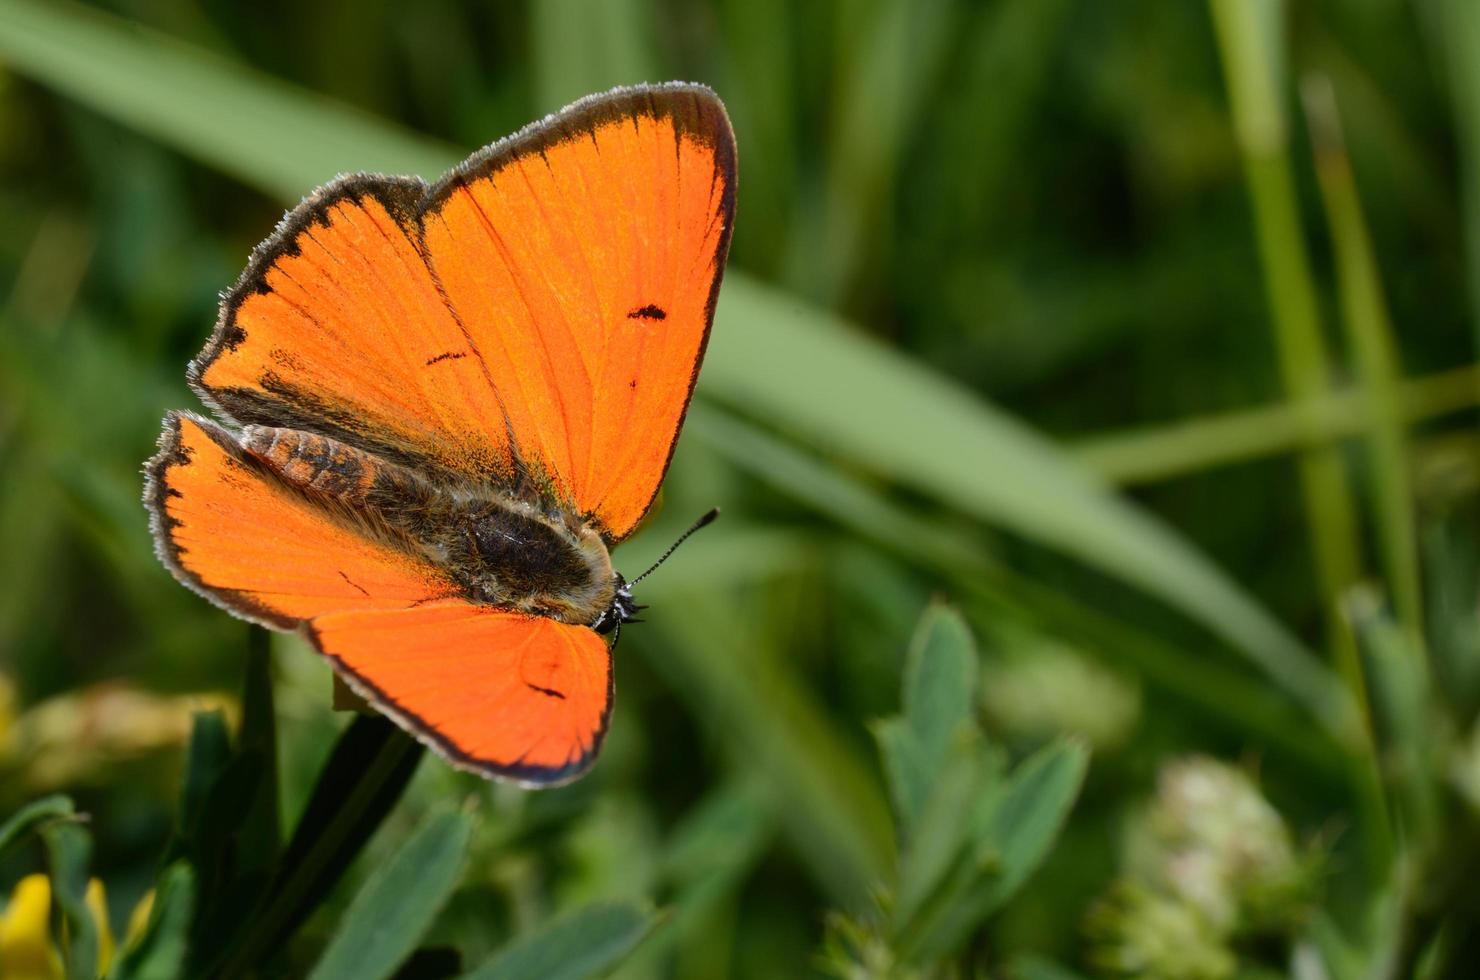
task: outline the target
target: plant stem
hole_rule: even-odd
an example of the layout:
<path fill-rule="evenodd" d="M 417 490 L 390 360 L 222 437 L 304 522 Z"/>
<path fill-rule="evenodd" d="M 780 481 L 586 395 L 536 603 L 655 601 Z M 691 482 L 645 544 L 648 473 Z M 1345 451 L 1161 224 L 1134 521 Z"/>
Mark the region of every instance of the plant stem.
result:
<path fill-rule="evenodd" d="M 1200 473 L 1211 469 L 1302 450 L 1366 433 L 1373 423 L 1370 393 L 1359 387 L 1333 390 L 1311 401 L 1305 409 L 1283 402 L 1081 439 L 1069 448 L 1079 462 L 1119 485 L 1142 485 Z M 1480 363 L 1432 374 L 1396 385 L 1398 411 L 1409 424 L 1480 406 Z"/>
<path fill-rule="evenodd" d="M 1401 372 L 1380 279 L 1341 127 L 1334 91 L 1326 77 L 1312 77 L 1302 86 L 1315 156 L 1316 170 L 1330 225 L 1345 327 L 1370 407 L 1370 463 L 1380 547 L 1388 585 L 1399 620 L 1417 650 L 1423 650 L 1422 602 L 1407 440 L 1397 387 Z"/>
<path fill-rule="evenodd" d="M 1284 61 L 1282 19 L 1285 10 L 1279 0 L 1212 0 L 1211 8 L 1228 86 L 1236 137 L 1243 156 L 1282 373 L 1299 425 L 1309 434 L 1316 426 L 1313 402 L 1330 388 L 1331 372 L 1291 172 L 1287 123 L 1281 100 Z M 1330 445 L 1304 450 L 1298 464 L 1327 625 L 1338 668 L 1367 717 L 1367 698 L 1354 638 L 1340 614 L 1341 596 L 1360 577 L 1359 536 L 1352 495 L 1338 450 Z"/>

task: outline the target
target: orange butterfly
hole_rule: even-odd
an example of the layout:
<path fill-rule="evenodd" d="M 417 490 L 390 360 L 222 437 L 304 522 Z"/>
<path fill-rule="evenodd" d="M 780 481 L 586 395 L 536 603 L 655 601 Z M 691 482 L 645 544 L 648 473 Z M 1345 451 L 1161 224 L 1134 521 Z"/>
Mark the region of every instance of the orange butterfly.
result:
<path fill-rule="evenodd" d="M 614 693 L 609 640 L 639 609 L 608 553 L 644 519 L 666 471 L 705 348 L 731 234 L 736 176 L 734 137 L 722 103 L 703 86 L 673 83 L 614 90 L 582 101 L 476 153 L 430 187 L 416 178 L 350 175 L 324 186 L 287 215 L 224 299 L 213 338 L 187 369 L 191 386 L 230 428 L 186 411 L 168 414 L 144 491 L 160 558 L 181 582 L 239 617 L 281 630 L 301 629 L 356 691 L 455 765 L 537 787 L 570 781 L 590 767 L 605 735 Z"/>

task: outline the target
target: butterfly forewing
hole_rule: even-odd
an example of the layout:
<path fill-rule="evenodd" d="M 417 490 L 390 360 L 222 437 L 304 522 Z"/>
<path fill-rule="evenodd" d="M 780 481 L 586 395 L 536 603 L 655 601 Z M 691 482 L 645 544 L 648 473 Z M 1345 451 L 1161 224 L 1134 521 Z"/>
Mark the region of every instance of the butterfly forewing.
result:
<path fill-rule="evenodd" d="M 735 177 L 734 141 L 719 103 L 693 89 L 671 87 L 581 105 L 558 121 L 472 160 L 436 189 L 423 220 L 425 251 L 450 303 L 504 399 L 522 458 L 542 468 L 580 512 L 595 516 L 612 542 L 628 535 L 645 513 L 663 478 L 703 350 L 730 235 Z"/>

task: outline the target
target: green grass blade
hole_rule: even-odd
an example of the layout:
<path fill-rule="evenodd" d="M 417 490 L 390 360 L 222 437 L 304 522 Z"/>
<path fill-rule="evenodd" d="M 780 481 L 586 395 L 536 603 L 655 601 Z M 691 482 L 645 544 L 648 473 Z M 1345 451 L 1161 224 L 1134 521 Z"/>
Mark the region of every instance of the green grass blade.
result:
<path fill-rule="evenodd" d="M 385 864 L 374 872 L 350 904 L 336 932 L 310 976 L 312 980 L 381 980 L 392 975 L 413 950 L 453 891 L 460 877 L 473 827 L 471 816 L 461 811 L 445 811 L 429 817 Z"/>
<path fill-rule="evenodd" d="M 820 210 L 802 212 L 816 222 L 799 222 L 793 246 L 792 282 L 804 285 L 813 298 L 833 306 L 855 284 L 870 243 L 890 240 L 891 189 L 896 185 L 901 150 L 911 144 L 910 134 L 923 115 L 924 104 L 934 91 L 933 69 L 945 60 L 946 46 L 953 38 L 960 13 L 958 5 L 938 0 L 884 0 L 880 3 L 852 5 L 840 19 L 844 25 L 837 32 L 844 62 L 837 84 L 826 176 L 822 186 Z"/>
<path fill-rule="evenodd" d="M 463 980 L 584 980 L 604 976 L 632 952 L 652 928 L 657 919 L 649 912 L 631 904 L 599 903 L 585 907 L 532 934 L 519 939 L 472 972 L 464 975 Z"/>
<path fill-rule="evenodd" d="M 1233 581 L 1164 524 L 1115 496 L 1038 436 L 944 377 L 865 339 L 848 325 L 738 274 L 732 274 L 722 295 L 718 326 L 701 385 L 702 392 L 766 417 L 804 438 L 983 520 L 992 521 L 1146 589 L 1237 646 L 1333 730 L 1345 734 L 1353 728 L 1352 708 L 1320 662 Z M 290 89 L 185 47 L 139 36 L 115 21 L 67 6 L 0 0 L 0 59 L 183 150 L 291 200 L 325 177 L 326 154 L 339 166 L 430 173 L 453 158 L 446 149 L 347 111 L 336 121 L 326 104 L 304 93 L 295 104 Z M 209 92 L 209 99 L 164 97 L 181 92 Z"/>
<path fill-rule="evenodd" d="M 1387 581 L 1401 623 L 1421 650 L 1423 633 L 1423 612 L 1413 494 L 1409 476 L 1409 452 L 1398 386 L 1402 373 L 1378 269 L 1344 139 L 1334 92 L 1325 78 L 1312 78 L 1303 86 L 1316 166 L 1334 246 L 1344 325 L 1362 382 L 1369 395 L 1373 415 L 1369 455 L 1380 545 Z"/>
<path fill-rule="evenodd" d="M 1313 398 L 1304 407 L 1286 402 L 1182 419 L 1174 422 L 1090 437 L 1075 443 L 1070 453 L 1083 465 L 1117 484 L 1147 484 L 1291 452 L 1364 434 L 1371 428 L 1374 410 L 1369 392 L 1360 388 L 1334 389 Z M 1397 409 L 1409 424 L 1471 409 L 1480 404 L 1480 366 L 1468 365 L 1404 381 L 1397 386 Z"/>
<path fill-rule="evenodd" d="M 1464 277 L 1470 293 L 1472 327 L 1476 333 L 1476 345 L 1480 348 L 1480 5 L 1470 0 L 1438 0 L 1422 6 L 1430 16 L 1433 39 L 1447 70 L 1451 102 L 1458 141 L 1463 230 L 1466 248 Z"/>
<path fill-rule="evenodd" d="M 1211 0 L 1211 11 L 1229 93 L 1235 134 L 1242 155 L 1284 384 L 1307 431 L 1314 427 L 1312 401 L 1329 389 L 1332 374 L 1293 181 L 1283 97 L 1285 64 L 1282 0 Z M 1343 462 L 1336 447 L 1317 447 L 1304 452 L 1299 461 L 1304 501 L 1329 634 L 1346 684 L 1365 714 L 1366 692 L 1353 636 L 1340 614 L 1341 595 L 1360 577 L 1360 541 L 1355 506 Z"/>
<path fill-rule="evenodd" d="M 437 175 L 460 156 L 456 150 L 391 127 L 369 115 L 276 80 L 143 27 L 64 0 L 45 3 L 7 0 L 0 1 L 0 58 L 16 70 L 282 200 L 296 202 L 317 185 L 346 170 Z"/>
<path fill-rule="evenodd" d="M 247 626 L 247 660 L 242 703 L 242 716 L 237 751 L 254 759 L 258 774 L 258 786 L 243 817 L 236 866 L 238 875 L 265 877 L 281 851 L 281 834 L 276 717 L 271 672 L 270 633 L 261 626 Z"/>
<path fill-rule="evenodd" d="M 859 536 L 948 577 L 964 597 L 976 598 L 985 616 L 1021 617 L 1025 608 L 1075 642 L 1100 653 L 1109 662 L 1131 667 L 1162 689 L 1191 704 L 1244 738 L 1253 733 L 1329 777 L 1344 751 L 1327 734 L 1316 737 L 1293 704 L 1234 666 L 1186 657 L 1184 650 L 1112 616 L 1097 611 L 1070 596 L 997 564 L 982 537 L 911 512 L 879 491 L 715 406 L 696 405 L 685 429 L 740 469 Z M 885 722 L 875 728 L 876 737 L 895 741 L 905 729 Z"/>
<path fill-rule="evenodd" d="M 536 94 L 541 112 L 553 112 L 583 96 L 617 86 L 664 80 L 653 75 L 655 59 L 650 47 L 655 22 L 650 0 L 552 0 L 530 5 L 531 48 L 534 54 Z M 582 30 L 570 30 L 572 24 L 582 24 Z"/>
<path fill-rule="evenodd" d="M 276 954 L 326 895 L 401 798 L 426 749 L 383 716 L 357 716 L 344 731 L 320 771 L 314 790 L 276 867 L 262 901 L 225 948 L 191 951 L 194 957 L 208 956 L 219 969 L 205 970 L 228 978 L 248 973 Z"/>

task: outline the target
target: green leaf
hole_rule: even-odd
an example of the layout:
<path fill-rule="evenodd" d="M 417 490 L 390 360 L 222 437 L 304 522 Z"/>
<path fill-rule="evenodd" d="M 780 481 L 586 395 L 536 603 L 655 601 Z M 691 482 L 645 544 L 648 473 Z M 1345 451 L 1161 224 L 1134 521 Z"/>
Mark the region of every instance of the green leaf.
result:
<path fill-rule="evenodd" d="M 918 818 L 930 791 L 930 783 L 925 774 L 929 767 L 925 751 L 905 717 L 893 717 L 874 723 L 872 730 L 879 747 L 884 772 L 899 823 L 901 835 L 907 834 Z"/>
<path fill-rule="evenodd" d="M 979 519 L 996 523 L 1146 589 L 1231 642 L 1343 738 L 1357 730 L 1350 698 L 1320 662 L 1230 578 L 1160 521 L 1116 495 L 1049 443 L 960 385 L 866 338 L 838 318 L 733 272 L 727 277 L 700 391 L 764 418 L 806 440 Z M 285 200 L 295 201 L 335 171 L 361 168 L 433 176 L 457 159 L 459 153 L 180 44 L 69 4 L 0 0 L 0 56 L 17 69 Z"/>
<path fill-rule="evenodd" d="M 531 935 L 520 938 L 463 978 L 467 980 L 583 980 L 602 976 L 611 971 L 631 953 L 655 925 L 656 919 L 652 913 L 632 904 L 596 903 L 561 918 Z"/>
<path fill-rule="evenodd" d="M 1088 761 L 1086 748 L 1074 742 L 1061 740 L 1045 747 L 1017 767 L 985 813 L 975 836 L 973 860 L 965 865 L 982 871 L 974 876 L 958 875 L 953 886 L 933 902 L 930 910 L 900 943 L 900 954 L 912 962 L 930 962 L 950 955 L 992 913 L 1008 901 L 1046 858 L 1058 836 L 1082 784 Z"/>
<path fill-rule="evenodd" d="M 179 826 L 164 859 L 168 862 L 183 858 L 192 866 L 195 908 L 188 947 L 196 954 L 220 948 L 242 924 L 254 896 L 240 887 L 235 866 L 240 849 L 237 836 L 263 778 L 264 760 L 255 752 L 233 752 L 224 714 L 220 710 L 195 714 L 181 791 Z"/>
<path fill-rule="evenodd" d="M 62 795 L 52 795 L 32 802 L 24 806 L 0 826 L 0 856 L 27 831 L 33 826 L 44 821 L 75 816 L 74 804 L 71 799 Z"/>
<path fill-rule="evenodd" d="M 469 815 L 461 811 L 446 811 L 429 817 L 385 864 L 373 873 L 351 903 L 339 927 L 311 975 L 311 980 L 380 980 L 391 976 L 412 951 L 458 884 L 473 826 Z"/>
<path fill-rule="evenodd" d="M 905 716 L 925 752 L 937 764 L 941 762 L 962 725 L 971 720 L 977 690 L 978 660 L 973 636 L 959 611 L 937 602 L 925 611 L 907 654 L 903 684 L 903 699 Z"/>
<path fill-rule="evenodd" d="M 194 713 L 181 790 L 177 835 L 177 845 L 186 849 L 201 830 L 202 817 L 212 787 L 218 784 L 231 759 L 230 738 L 224 715 L 220 710 Z"/>
<path fill-rule="evenodd" d="M 276 859 L 281 848 L 275 711 L 271 673 L 271 653 L 270 634 L 263 627 L 249 625 L 241 727 L 238 740 L 238 751 L 253 756 L 257 764 L 258 776 L 248 811 L 243 814 L 236 865 L 237 875 L 264 876 Z"/>
<path fill-rule="evenodd" d="M 61 913 L 63 926 L 63 959 L 68 980 L 96 980 L 99 949 L 99 937 L 97 924 L 85 900 L 89 878 L 88 868 L 92 849 L 91 836 L 79 821 L 69 820 L 50 823 L 40 831 L 48 853 L 53 899 Z"/>
<path fill-rule="evenodd" d="M 922 808 L 902 847 L 899 881 L 894 910 L 896 933 L 907 932 L 918 913 L 955 872 L 974 863 L 974 827 L 977 816 L 999 792 L 997 768 L 989 748 L 974 729 L 961 729 L 945 760 L 935 764 Z"/>
<path fill-rule="evenodd" d="M 182 975 L 194 902 L 194 875 L 189 865 L 182 861 L 169 866 L 159 878 L 148 922 L 141 936 L 117 958 L 109 974 L 109 980 L 173 980 Z"/>
<path fill-rule="evenodd" d="M 305 810 L 261 900 L 225 949 L 192 950 L 193 959 L 214 958 L 203 962 L 222 963 L 221 976 L 237 976 L 260 965 L 278 952 L 312 910 L 317 907 L 400 798 L 424 753 L 424 747 L 382 716 L 357 716 L 342 734 L 320 774 Z M 198 967 L 194 972 L 209 973 L 216 971 Z"/>
<path fill-rule="evenodd" d="M 971 719 L 977 687 L 978 663 L 973 638 L 960 614 L 944 604 L 934 604 L 923 614 L 907 653 L 902 687 L 903 717 L 880 722 L 874 729 L 903 833 L 907 834 L 941 775 L 954 742 Z"/>

